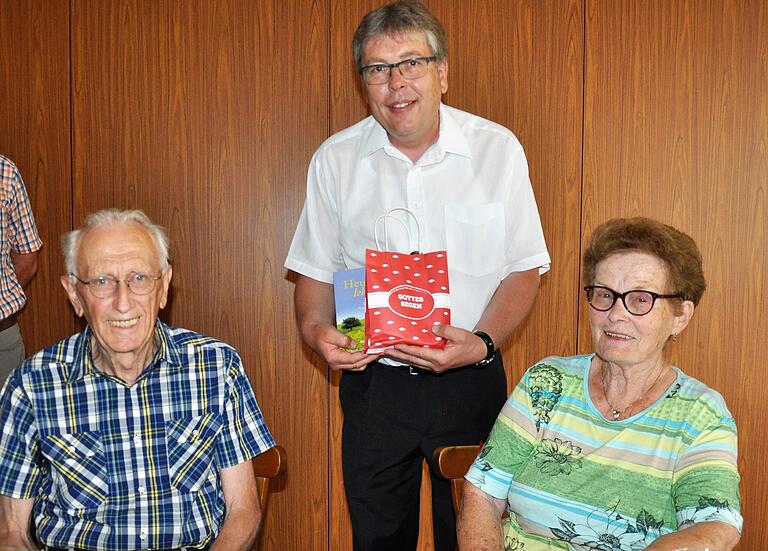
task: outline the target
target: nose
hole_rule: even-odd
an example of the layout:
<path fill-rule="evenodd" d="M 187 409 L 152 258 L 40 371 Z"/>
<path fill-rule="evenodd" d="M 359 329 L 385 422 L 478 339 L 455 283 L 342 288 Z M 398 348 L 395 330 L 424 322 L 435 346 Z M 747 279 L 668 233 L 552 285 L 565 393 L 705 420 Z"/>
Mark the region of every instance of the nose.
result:
<path fill-rule="evenodd" d="M 608 316 L 610 320 L 617 319 L 622 319 L 626 318 L 630 315 L 622 299 L 617 297 L 612 307 L 608 312 Z"/>
<path fill-rule="evenodd" d="M 391 67 L 388 83 L 389 89 L 394 90 L 402 89 L 405 85 L 405 79 L 402 75 L 400 71 L 399 67 Z"/>
<path fill-rule="evenodd" d="M 113 301 L 114 307 L 119 311 L 126 311 L 130 309 L 131 305 L 131 298 L 130 296 L 132 293 L 129 288 L 127 282 L 123 281 L 118 281 L 114 292 Z"/>

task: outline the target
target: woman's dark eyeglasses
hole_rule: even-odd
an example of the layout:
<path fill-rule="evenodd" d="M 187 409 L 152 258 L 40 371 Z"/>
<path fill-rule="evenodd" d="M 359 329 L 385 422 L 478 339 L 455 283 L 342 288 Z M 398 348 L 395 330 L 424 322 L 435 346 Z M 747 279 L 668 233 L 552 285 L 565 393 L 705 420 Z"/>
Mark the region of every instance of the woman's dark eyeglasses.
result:
<path fill-rule="evenodd" d="M 660 294 L 645 290 L 638 289 L 620 293 L 604 286 L 586 286 L 584 288 L 589 303 L 592 308 L 599 311 L 606 311 L 610 310 L 618 299 L 621 300 L 626 310 L 631 314 L 637 316 L 642 316 L 648 314 L 652 309 L 657 299 L 662 299 L 683 298 L 678 294 Z"/>

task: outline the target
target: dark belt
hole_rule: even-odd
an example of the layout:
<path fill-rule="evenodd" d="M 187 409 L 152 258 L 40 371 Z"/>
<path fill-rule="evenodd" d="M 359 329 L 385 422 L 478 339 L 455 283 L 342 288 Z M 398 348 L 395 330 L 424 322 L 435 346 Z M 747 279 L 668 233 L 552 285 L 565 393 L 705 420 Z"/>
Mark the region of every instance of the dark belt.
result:
<path fill-rule="evenodd" d="M 377 362 L 382 368 L 387 369 L 401 371 L 413 376 L 430 374 L 431 375 L 439 375 L 436 372 L 408 365 L 391 365 Z"/>
<path fill-rule="evenodd" d="M 408 365 L 391 365 L 380 362 L 374 362 L 383 368 L 399 370 L 413 376 L 424 375 L 439 377 L 445 373 L 450 373 L 457 370 L 472 369 L 481 369 L 486 366 L 480 366 L 473 364 L 463 366 L 443 372 L 437 372 Z M 494 357 L 495 362 L 498 355 L 498 350 Z"/>
<path fill-rule="evenodd" d="M 12 314 L 1 321 L 0 322 L 0 332 L 5 330 L 11 327 L 17 323 L 16 315 Z"/>

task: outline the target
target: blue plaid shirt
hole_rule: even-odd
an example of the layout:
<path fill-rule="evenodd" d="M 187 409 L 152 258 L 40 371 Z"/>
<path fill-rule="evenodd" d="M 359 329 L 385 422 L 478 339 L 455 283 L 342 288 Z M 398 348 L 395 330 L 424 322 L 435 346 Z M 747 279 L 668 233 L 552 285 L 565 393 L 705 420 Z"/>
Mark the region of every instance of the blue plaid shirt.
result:
<path fill-rule="evenodd" d="M 18 498 L 35 498 L 34 515 L 38 538 L 49 547 L 106 550 L 164 549 L 205 546 L 213 542 L 224 520 L 225 504 L 218 471 L 248 460 L 275 445 L 236 351 L 231 346 L 187 330 L 170 328 L 158 320 L 156 330 L 160 345 L 152 362 L 131 386 L 96 369 L 92 361 L 90 328 L 35 354 L 12 373 L 0 395 L 0 494 Z"/>

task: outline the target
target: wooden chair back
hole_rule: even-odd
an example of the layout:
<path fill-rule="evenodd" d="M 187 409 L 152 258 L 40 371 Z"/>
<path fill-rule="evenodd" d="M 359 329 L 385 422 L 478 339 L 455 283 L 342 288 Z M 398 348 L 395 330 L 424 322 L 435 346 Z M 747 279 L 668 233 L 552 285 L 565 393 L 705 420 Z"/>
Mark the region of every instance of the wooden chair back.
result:
<path fill-rule="evenodd" d="M 433 455 L 434 462 L 437 474 L 442 477 L 450 480 L 453 505 L 456 513 L 460 512 L 464 476 L 481 449 L 482 444 L 476 444 L 472 445 L 446 446 L 436 449 Z"/>
<path fill-rule="evenodd" d="M 269 486 L 271 480 L 276 478 L 286 470 L 286 451 L 280 446 L 274 446 L 256 457 L 252 460 L 252 464 L 257 483 L 260 505 L 262 512 L 265 510 L 268 500 L 270 487 Z"/>

